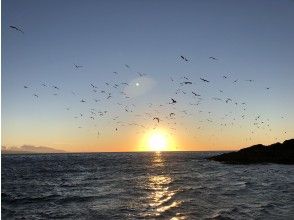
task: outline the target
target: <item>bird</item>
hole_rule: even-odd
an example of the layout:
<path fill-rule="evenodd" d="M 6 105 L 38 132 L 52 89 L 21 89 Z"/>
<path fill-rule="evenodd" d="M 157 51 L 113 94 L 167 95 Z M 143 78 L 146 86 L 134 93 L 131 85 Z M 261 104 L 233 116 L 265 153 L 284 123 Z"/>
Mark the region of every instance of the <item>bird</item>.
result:
<path fill-rule="evenodd" d="M 178 102 L 175 100 L 175 99 L 171 98 L 172 102 L 168 104 L 173 104 Z"/>
<path fill-rule="evenodd" d="M 185 61 L 188 62 L 189 60 L 185 57 L 181 55 L 180 57 Z"/>
<path fill-rule="evenodd" d="M 215 60 L 219 60 L 218 59 L 212 56 L 210 56 L 209 59 Z"/>
<path fill-rule="evenodd" d="M 24 31 L 22 29 L 15 26 L 10 25 L 9 27 L 13 29 L 22 33 L 23 35 L 24 33 Z"/>
<path fill-rule="evenodd" d="M 74 63 L 74 67 L 77 69 L 80 68 L 84 67 L 83 66 L 75 64 Z"/>
<path fill-rule="evenodd" d="M 25 89 L 29 88 L 29 87 L 25 85 L 24 87 Z"/>
<path fill-rule="evenodd" d="M 198 94 L 192 91 L 192 94 L 196 96 L 202 96 Z"/>
<path fill-rule="evenodd" d="M 82 103 L 86 102 L 83 98 L 80 102 L 84 102 Z"/>
<path fill-rule="evenodd" d="M 226 103 L 228 103 L 230 101 L 232 101 L 232 99 L 228 98 L 226 99 Z"/>
<path fill-rule="evenodd" d="M 148 74 L 137 72 L 140 77 L 146 76 Z"/>
<path fill-rule="evenodd" d="M 55 89 L 58 89 L 59 91 L 59 87 L 55 86 L 51 86 Z"/>
<path fill-rule="evenodd" d="M 115 74 L 119 74 L 117 72 L 113 72 Z"/>
<path fill-rule="evenodd" d="M 170 117 L 175 116 L 175 113 L 170 113 L 170 115 L 169 113 Z"/>
<path fill-rule="evenodd" d="M 186 84 L 192 84 L 192 82 L 188 81 L 186 81 L 182 83 Z"/>
<path fill-rule="evenodd" d="M 38 98 L 39 96 L 37 94 L 33 94 L 34 97 Z"/>
<path fill-rule="evenodd" d="M 158 124 L 160 120 L 158 117 L 154 117 L 153 120 L 157 120 Z"/>
<path fill-rule="evenodd" d="M 245 81 L 251 82 L 255 81 L 251 79 Z"/>
<path fill-rule="evenodd" d="M 130 66 L 126 64 L 125 63 L 125 67 L 130 68 Z"/>
<path fill-rule="evenodd" d="M 239 80 L 237 79 L 232 82 L 235 83 Z"/>
<path fill-rule="evenodd" d="M 93 88 L 97 88 L 98 87 L 94 86 L 91 82 L 90 84 Z"/>
<path fill-rule="evenodd" d="M 208 82 L 211 82 L 203 78 L 200 78 L 200 80 L 202 80 L 204 82 L 210 83 Z"/>

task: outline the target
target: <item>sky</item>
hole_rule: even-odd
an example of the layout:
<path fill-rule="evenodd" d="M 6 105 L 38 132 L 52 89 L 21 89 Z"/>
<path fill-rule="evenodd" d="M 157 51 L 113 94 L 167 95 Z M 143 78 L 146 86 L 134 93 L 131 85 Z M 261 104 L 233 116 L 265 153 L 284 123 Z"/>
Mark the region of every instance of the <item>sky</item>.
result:
<path fill-rule="evenodd" d="M 166 150 L 198 151 L 209 150 L 233 150 L 259 143 L 268 144 L 293 138 L 294 130 L 294 71 L 294 0 L 273 0 L 173 1 L 155 0 L 145 1 L 125 0 L 89 1 L 50 0 L 45 1 L 31 0 L 2 0 L 2 83 L 2 104 L 1 145 L 7 147 L 14 147 L 26 145 L 51 147 L 71 152 L 130 151 L 150 150 L 150 138 L 155 133 L 166 139 Z M 24 33 L 8 27 L 12 25 L 20 28 Z M 171 97 L 178 102 L 172 104 Z M 204 82 L 200 78 L 208 80 Z"/>

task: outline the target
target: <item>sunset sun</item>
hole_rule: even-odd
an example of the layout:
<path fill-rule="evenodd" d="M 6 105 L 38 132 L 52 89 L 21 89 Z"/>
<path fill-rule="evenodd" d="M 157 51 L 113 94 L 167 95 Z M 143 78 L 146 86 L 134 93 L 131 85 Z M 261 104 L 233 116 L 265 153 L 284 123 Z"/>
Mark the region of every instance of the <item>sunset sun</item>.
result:
<path fill-rule="evenodd" d="M 149 144 L 148 142 L 150 150 L 155 151 L 161 151 L 166 150 L 167 144 L 166 138 L 163 134 L 159 133 L 154 133 L 153 135 L 152 133 L 149 139 Z"/>

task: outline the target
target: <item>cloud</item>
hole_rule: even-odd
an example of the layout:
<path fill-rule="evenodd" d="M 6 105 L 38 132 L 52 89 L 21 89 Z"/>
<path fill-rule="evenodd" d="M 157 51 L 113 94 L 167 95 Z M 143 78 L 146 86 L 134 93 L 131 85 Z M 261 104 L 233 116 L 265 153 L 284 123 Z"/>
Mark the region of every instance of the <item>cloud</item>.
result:
<path fill-rule="evenodd" d="M 22 145 L 22 146 L 16 147 L 9 147 L 3 146 L 2 145 L 1 150 L 3 154 L 22 153 L 63 153 L 67 151 L 59 150 L 54 148 L 43 146 L 24 145 Z"/>

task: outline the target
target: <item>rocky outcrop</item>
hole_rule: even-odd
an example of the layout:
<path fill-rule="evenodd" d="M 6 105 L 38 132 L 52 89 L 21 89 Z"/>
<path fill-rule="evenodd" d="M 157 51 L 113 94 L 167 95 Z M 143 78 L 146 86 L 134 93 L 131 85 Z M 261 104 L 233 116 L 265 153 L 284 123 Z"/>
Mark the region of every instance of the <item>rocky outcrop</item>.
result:
<path fill-rule="evenodd" d="M 294 139 L 284 141 L 283 143 L 277 143 L 267 146 L 262 145 L 260 144 L 256 145 L 246 148 L 244 148 L 236 152 L 225 153 L 208 158 L 208 159 L 227 163 L 236 164 L 240 164 L 263 163 L 271 163 L 290 164 L 294 164 Z"/>

